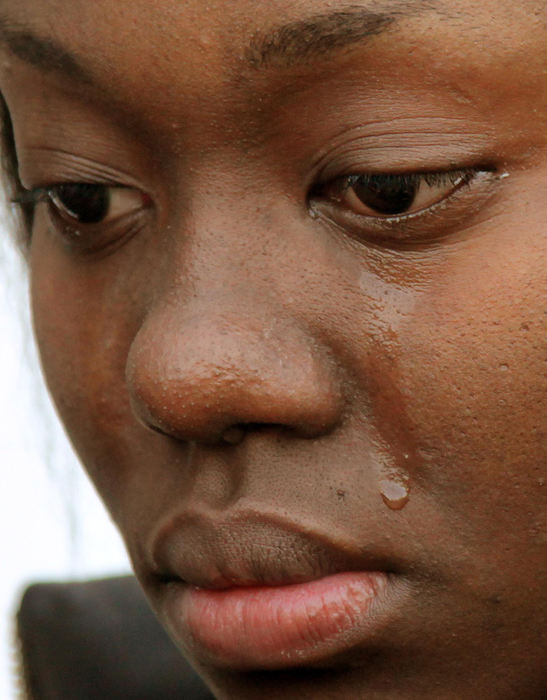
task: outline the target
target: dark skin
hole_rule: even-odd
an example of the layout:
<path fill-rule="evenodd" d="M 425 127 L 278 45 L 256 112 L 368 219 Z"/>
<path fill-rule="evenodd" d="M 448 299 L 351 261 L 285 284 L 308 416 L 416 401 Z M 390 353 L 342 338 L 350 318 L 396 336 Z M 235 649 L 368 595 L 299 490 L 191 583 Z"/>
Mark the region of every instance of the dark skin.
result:
<path fill-rule="evenodd" d="M 547 606 L 546 506 L 544 282 L 547 96 L 544 75 L 546 37 L 543 4 L 497 0 L 418 3 L 354 3 L 344 18 L 341 4 L 322 0 L 251 2 L 67 0 L 3 0 L 0 85 L 13 126 L 20 182 L 34 211 L 27 242 L 36 333 L 48 386 L 79 455 L 124 537 L 137 575 L 159 616 L 219 698 L 456 698 L 537 699 L 546 694 Z M 182 567 L 192 584 L 208 585 L 195 551 L 206 552 L 208 567 L 273 566 L 267 553 L 281 547 L 280 567 L 305 565 L 304 579 L 323 575 L 307 536 L 328 545 L 329 568 L 389 573 L 389 591 L 370 630 L 348 634 L 346 646 L 304 664 L 222 664 L 194 645 L 170 617 L 165 601 L 178 570 L 161 571 L 153 552 L 158 530 L 180 529 Z M 405 212 L 394 211 L 406 191 L 411 201 Z M 370 182 L 370 174 L 398 176 Z"/>

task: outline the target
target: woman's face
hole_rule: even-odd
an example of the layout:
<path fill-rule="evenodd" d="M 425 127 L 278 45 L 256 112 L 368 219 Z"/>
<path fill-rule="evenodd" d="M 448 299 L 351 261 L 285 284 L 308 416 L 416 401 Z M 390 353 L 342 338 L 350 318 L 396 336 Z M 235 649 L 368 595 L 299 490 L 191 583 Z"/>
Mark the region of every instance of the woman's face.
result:
<path fill-rule="evenodd" d="M 290 0 L 183 0 L 1 0 L 1 88 L 12 116 L 21 182 L 37 203 L 29 254 L 35 324 L 47 381 L 69 435 L 124 537 L 139 579 L 164 625 L 222 698 L 463 698 L 540 698 L 545 691 L 547 585 L 546 514 L 544 262 L 547 165 L 544 3 L 507 0 L 372 1 Z"/>

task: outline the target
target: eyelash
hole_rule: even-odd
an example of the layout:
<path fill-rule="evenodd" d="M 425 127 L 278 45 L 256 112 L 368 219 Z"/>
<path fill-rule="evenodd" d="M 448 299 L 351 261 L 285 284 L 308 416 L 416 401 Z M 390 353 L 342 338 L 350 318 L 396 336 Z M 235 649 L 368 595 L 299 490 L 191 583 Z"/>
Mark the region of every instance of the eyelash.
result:
<path fill-rule="evenodd" d="M 483 203 L 492 192 L 492 184 L 507 175 L 498 175 L 492 167 L 479 166 L 447 171 L 403 173 L 372 173 L 345 175 L 319 184 L 310 190 L 309 209 L 311 217 L 323 220 L 355 238 L 383 246 L 392 246 L 422 244 L 440 239 L 457 226 L 461 226 L 464 220 Z M 358 179 L 364 187 L 371 182 L 392 185 L 395 181 L 410 188 L 426 183 L 430 187 L 452 185 L 453 189 L 429 205 L 411 212 L 392 215 L 374 216 L 351 211 L 343 202 L 343 195 L 352 188 Z M 339 191 L 342 196 L 329 195 L 329 190 Z"/>
<path fill-rule="evenodd" d="M 126 240 L 139 231 L 143 224 L 142 215 L 144 211 L 151 208 L 152 201 L 148 195 L 138 190 L 121 185 L 97 183 L 77 183 L 73 182 L 54 185 L 27 190 L 13 201 L 18 205 L 29 207 L 34 211 L 39 204 L 47 205 L 49 218 L 52 225 L 64 241 L 83 253 L 91 253 L 110 248 L 117 244 Z M 126 211 L 112 217 L 111 221 L 87 221 L 78 218 L 70 212 L 70 207 L 62 202 L 62 191 L 69 192 L 76 197 L 90 198 L 94 195 L 99 201 L 99 213 L 104 209 L 102 218 L 106 218 L 112 207 L 112 201 L 117 199 L 128 200 L 131 205 Z"/>
<path fill-rule="evenodd" d="M 318 184 L 311 188 L 308 198 L 309 213 L 313 219 L 322 219 L 358 239 L 386 246 L 427 242 L 445 235 L 455 224 L 461 224 L 463 217 L 490 193 L 492 181 L 499 178 L 491 168 L 471 167 L 446 171 L 402 173 L 370 173 L 348 174 Z M 85 251 L 108 247 L 120 239 L 124 240 L 133 232 L 138 230 L 136 209 L 109 222 L 88 223 L 68 220 L 66 213 L 62 214 L 55 199 L 62 187 L 103 188 L 111 194 L 115 191 L 131 191 L 123 186 L 98 183 L 64 183 L 26 191 L 14 200 L 16 204 L 34 209 L 41 203 L 47 203 L 50 218 L 55 228 L 66 241 Z M 402 191 L 418 194 L 424 182 L 430 188 L 452 185 L 453 189 L 428 205 L 418 210 L 392 215 L 371 215 L 352 211 L 343 198 L 356 186 L 379 190 L 383 187 L 392 188 L 397 187 Z M 478 196 L 466 197 L 466 190 L 475 189 L 473 185 L 482 183 Z M 143 209 L 149 208 L 152 204 L 147 195 L 141 193 Z M 83 229 L 88 235 L 81 235 Z"/>

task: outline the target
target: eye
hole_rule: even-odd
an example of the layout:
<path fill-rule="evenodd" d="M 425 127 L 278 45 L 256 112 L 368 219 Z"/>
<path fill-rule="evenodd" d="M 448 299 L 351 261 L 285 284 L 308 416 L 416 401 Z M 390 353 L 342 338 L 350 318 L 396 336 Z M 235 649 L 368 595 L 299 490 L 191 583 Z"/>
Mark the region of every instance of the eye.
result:
<path fill-rule="evenodd" d="M 51 206 L 55 208 L 58 214 L 69 223 L 88 225 L 106 223 L 116 220 L 142 208 L 146 202 L 145 195 L 136 189 L 123 187 L 113 187 L 99 184 L 77 183 L 66 183 L 49 188 L 46 192 Z"/>
<path fill-rule="evenodd" d="M 311 216 L 328 220 L 352 236 L 383 245 L 420 243 L 439 238 L 454 228 L 463 227 L 465 220 L 480 208 L 493 191 L 493 184 L 501 179 L 492 170 L 484 168 L 469 168 L 450 171 L 396 174 L 390 173 L 369 173 L 345 175 L 314 187 L 310 193 L 309 204 Z"/>
<path fill-rule="evenodd" d="M 24 192 L 15 202 L 21 204 L 29 205 L 34 208 L 45 203 L 50 224 L 52 228 L 66 244 L 83 253 L 92 253 L 107 249 L 111 249 L 113 245 L 129 239 L 135 233 L 141 229 L 146 220 L 143 216 L 146 210 L 152 208 L 152 200 L 148 195 L 135 188 L 118 185 L 83 183 L 65 183 Z"/>
<path fill-rule="evenodd" d="M 373 174 L 351 175 L 334 181 L 323 187 L 322 195 L 346 206 L 357 214 L 379 217 L 390 217 L 413 213 L 427 208 L 444 199 L 454 191 L 468 182 L 471 173 L 455 171 L 446 173 L 404 174 Z"/>

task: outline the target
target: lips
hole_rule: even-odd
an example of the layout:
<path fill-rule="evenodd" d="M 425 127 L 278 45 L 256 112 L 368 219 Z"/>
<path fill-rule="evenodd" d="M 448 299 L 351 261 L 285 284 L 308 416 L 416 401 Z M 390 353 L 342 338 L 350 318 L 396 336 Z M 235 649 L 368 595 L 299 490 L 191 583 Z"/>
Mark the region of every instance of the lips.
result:
<path fill-rule="evenodd" d="M 334 532 L 327 534 L 320 532 L 311 524 L 301 521 L 291 521 L 279 514 L 245 509 L 234 513 L 228 518 L 200 512 L 186 512 L 171 520 L 153 535 L 150 548 L 152 562 L 151 567 L 158 579 L 163 581 L 180 580 L 195 587 L 211 589 L 261 585 L 272 586 L 307 582 L 343 572 L 358 571 L 390 571 L 390 565 L 384 556 L 366 552 L 360 544 Z"/>
<path fill-rule="evenodd" d="M 209 513 L 185 512 L 161 527 L 152 538 L 149 551 L 160 615 L 176 640 L 189 654 L 204 663 L 240 669 L 277 668 L 320 662 L 351 649 L 373 635 L 378 616 L 374 614 L 383 604 L 391 586 L 390 565 L 380 556 L 364 554 L 361 547 L 332 533 L 328 536 L 301 522 L 295 523 L 277 514 L 267 514 L 246 509 L 233 514 L 228 518 Z"/>

